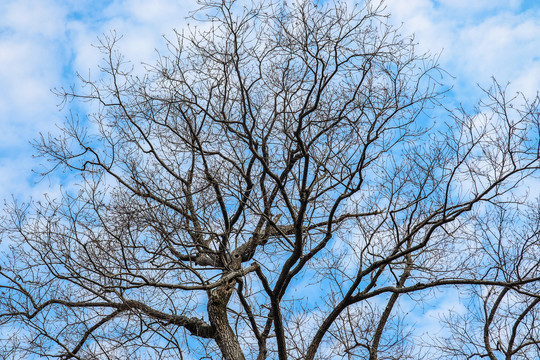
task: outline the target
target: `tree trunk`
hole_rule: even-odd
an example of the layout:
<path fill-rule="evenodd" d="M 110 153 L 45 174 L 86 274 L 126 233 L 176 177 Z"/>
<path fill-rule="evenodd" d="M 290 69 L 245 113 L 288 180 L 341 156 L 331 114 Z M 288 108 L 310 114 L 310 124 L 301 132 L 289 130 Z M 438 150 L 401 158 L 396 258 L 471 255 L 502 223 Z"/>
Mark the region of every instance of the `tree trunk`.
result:
<path fill-rule="evenodd" d="M 234 288 L 234 281 L 233 284 L 225 284 L 218 287 L 210 292 L 210 296 L 208 304 L 208 313 L 210 322 L 216 331 L 216 335 L 215 339 L 222 353 L 223 358 L 226 360 L 245 360 L 245 358 L 236 335 L 229 324 L 227 313 L 227 305 Z"/>

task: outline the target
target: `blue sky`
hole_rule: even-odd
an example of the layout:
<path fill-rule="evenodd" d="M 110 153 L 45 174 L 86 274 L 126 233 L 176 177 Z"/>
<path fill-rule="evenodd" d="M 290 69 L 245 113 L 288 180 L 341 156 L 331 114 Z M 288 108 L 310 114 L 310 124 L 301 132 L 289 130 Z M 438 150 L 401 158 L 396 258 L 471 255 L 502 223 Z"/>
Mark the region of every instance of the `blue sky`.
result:
<path fill-rule="evenodd" d="M 29 142 L 42 132 L 55 131 L 55 125 L 62 122 L 67 110 L 60 111 L 57 105 L 59 101 L 49 90 L 55 87 L 69 86 L 76 81 L 75 72 L 96 74 L 101 55 L 91 44 L 97 42 L 97 37 L 114 29 L 124 36 L 120 46 L 125 56 L 135 64 L 152 61 L 155 57 L 155 48 L 164 48 L 163 35 L 172 35 L 172 28 L 181 29 L 187 24 L 186 16 L 197 6 L 194 0 L 0 0 L 0 198 L 5 199 L 14 196 L 23 200 L 40 197 L 45 193 L 58 192 L 55 178 L 35 184 L 31 171 L 42 160 L 33 160 Z M 453 100 L 470 105 L 482 95 L 476 84 L 489 86 L 493 75 L 502 84 L 510 82 L 509 91 L 521 90 L 531 97 L 540 89 L 540 0 L 387 0 L 387 11 L 393 15 L 390 21 L 400 26 L 403 34 L 414 34 L 421 50 L 440 55 L 440 65 L 453 76 L 446 79 L 454 87 Z M 435 308 L 414 315 L 421 332 L 437 326 L 434 318 L 450 308 L 461 309 L 457 296 L 446 296 Z"/>
<path fill-rule="evenodd" d="M 155 57 L 155 48 L 163 48 L 162 35 L 171 35 L 173 28 L 181 29 L 187 24 L 186 16 L 197 6 L 195 0 L 0 0 L 0 134 L 0 197 L 38 198 L 45 192 L 55 191 L 54 179 L 35 184 L 30 171 L 38 163 L 32 159 L 32 149 L 28 142 L 41 132 L 54 131 L 56 124 L 61 123 L 66 113 L 57 107 L 59 101 L 49 90 L 55 87 L 68 86 L 75 82 L 75 72 L 96 74 L 101 55 L 91 44 L 97 42 L 97 37 L 114 29 L 124 36 L 121 45 L 122 52 L 134 63 L 151 62 Z M 387 11 L 393 14 L 391 22 L 400 26 L 403 34 L 415 33 L 420 50 L 440 54 L 440 64 L 456 78 L 446 78 L 454 87 L 454 96 L 457 101 L 469 103 L 481 95 L 476 84 L 489 86 L 491 76 L 495 76 L 501 83 L 511 82 L 510 91 L 521 90 L 532 96 L 540 87 L 540 0 L 386 0 Z"/>

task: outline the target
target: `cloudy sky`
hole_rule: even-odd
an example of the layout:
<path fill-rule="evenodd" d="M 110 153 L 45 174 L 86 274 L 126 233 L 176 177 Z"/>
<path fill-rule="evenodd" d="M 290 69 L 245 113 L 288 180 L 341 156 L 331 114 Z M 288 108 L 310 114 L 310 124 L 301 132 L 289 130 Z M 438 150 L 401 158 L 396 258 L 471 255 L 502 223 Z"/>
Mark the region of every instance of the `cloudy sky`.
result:
<path fill-rule="evenodd" d="M 187 23 L 186 16 L 197 6 L 193 0 L 0 0 L 0 197 L 4 199 L 13 195 L 19 198 L 38 197 L 49 190 L 50 182 L 45 180 L 36 185 L 30 171 L 36 165 L 29 142 L 41 132 L 46 132 L 62 121 L 67 111 L 59 111 L 57 105 L 59 101 L 49 90 L 55 87 L 68 86 L 75 81 L 74 73 L 95 72 L 101 56 L 91 44 L 97 42 L 97 37 L 114 29 L 124 37 L 120 46 L 126 57 L 135 63 L 151 61 L 155 54 L 153 49 L 163 47 L 162 35 L 172 34 L 172 28 L 180 29 Z M 403 35 L 414 33 L 422 49 L 440 55 L 440 64 L 456 78 L 451 79 L 456 99 L 465 103 L 480 95 L 476 84 L 489 85 L 491 76 L 495 76 L 501 83 L 511 82 L 510 89 L 519 89 L 532 96 L 540 87 L 540 0 L 387 0 L 388 11 L 393 14 L 391 22 L 401 26 Z"/>

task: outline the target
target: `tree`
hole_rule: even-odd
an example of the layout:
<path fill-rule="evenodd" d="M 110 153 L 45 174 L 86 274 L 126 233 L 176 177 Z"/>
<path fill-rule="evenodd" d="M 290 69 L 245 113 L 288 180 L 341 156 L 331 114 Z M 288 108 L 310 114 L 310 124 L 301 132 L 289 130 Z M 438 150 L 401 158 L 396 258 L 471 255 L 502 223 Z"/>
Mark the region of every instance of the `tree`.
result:
<path fill-rule="evenodd" d="M 105 61 L 99 80 L 80 78 L 81 88 L 57 91 L 67 101 L 88 101 L 97 110 L 83 118 L 69 117 L 59 135 L 44 136 L 35 143 L 38 154 L 51 161 L 47 171 L 67 171 L 78 183 L 55 198 L 8 205 L 2 224 L 3 253 L 0 274 L 0 320 L 4 328 L 3 358 L 120 359 L 212 358 L 237 359 L 414 359 L 424 356 L 458 358 L 537 358 L 539 354 L 540 217 L 538 202 L 527 196 L 526 185 L 538 175 L 540 127 L 539 100 L 510 95 L 495 81 L 475 110 L 446 110 L 442 74 L 434 58 L 415 52 L 414 40 L 402 36 L 387 23 L 383 6 L 368 2 L 353 8 L 341 2 L 319 4 L 311 1 L 243 7 L 237 1 L 206 1 L 198 14 L 203 26 L 182 32 L 167 43 L 169 52 L 138 76 L 118 52 L 115 34 L 101 40 Z M 441 292 L 455 289 L 475 307 L 445 318 L 451 329 L 431 341 L 419 341 L 406 313 L 412 304 L 429 305 Z"/>

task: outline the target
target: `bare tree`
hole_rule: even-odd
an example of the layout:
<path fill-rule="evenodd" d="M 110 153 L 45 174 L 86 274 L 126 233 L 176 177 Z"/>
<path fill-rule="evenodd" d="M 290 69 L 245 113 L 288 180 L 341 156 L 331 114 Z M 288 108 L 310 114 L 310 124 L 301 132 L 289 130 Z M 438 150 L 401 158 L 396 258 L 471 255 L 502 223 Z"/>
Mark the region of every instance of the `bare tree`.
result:
<path fill-rule="evenodd" d="M 59 90 L 66 101 L 88 101 L 97 110 L 82 119 L 72 115 L 66 122 L 60 135 L 43 136 L 36 144 L 37 153 L 50 161 L 49 171 L 68 171 L 78 185 L 55 198 L 9 205 L 2 226 L 3 251 L 0 275 L 3 358 L 128 359 L 412 359 L 434 352 L 456 358 L 532 358 L 538 356 L 540 340 L 538 330 L 540 228 L 537 203 L 525 193 L 527 182 L 535 179 L 539 164 L 539 101 L 510 96 L 495 81 L 475 110 L 445 110 L 441 72 L 434 59 L 416 52 L 412 39 L 400 36 L 387 22 L 383 6 L 371 3 L 351 8 L 340 2 L 318 5 L 310 0 L 245 8 L 235 1 L 206 1 L 198 14 L 202 27 L 179 33 L 154 65 L 138 76 L 118 52 L 115 35 L 100 42 L 106 60 L 100 79 L 81 79 L 79 90 Z M 452 330 L 422 347 L 408 319 L 407 302 L 428 304 L 436 289 L 458 288 L 476 307 L 447 318 Z"/>

